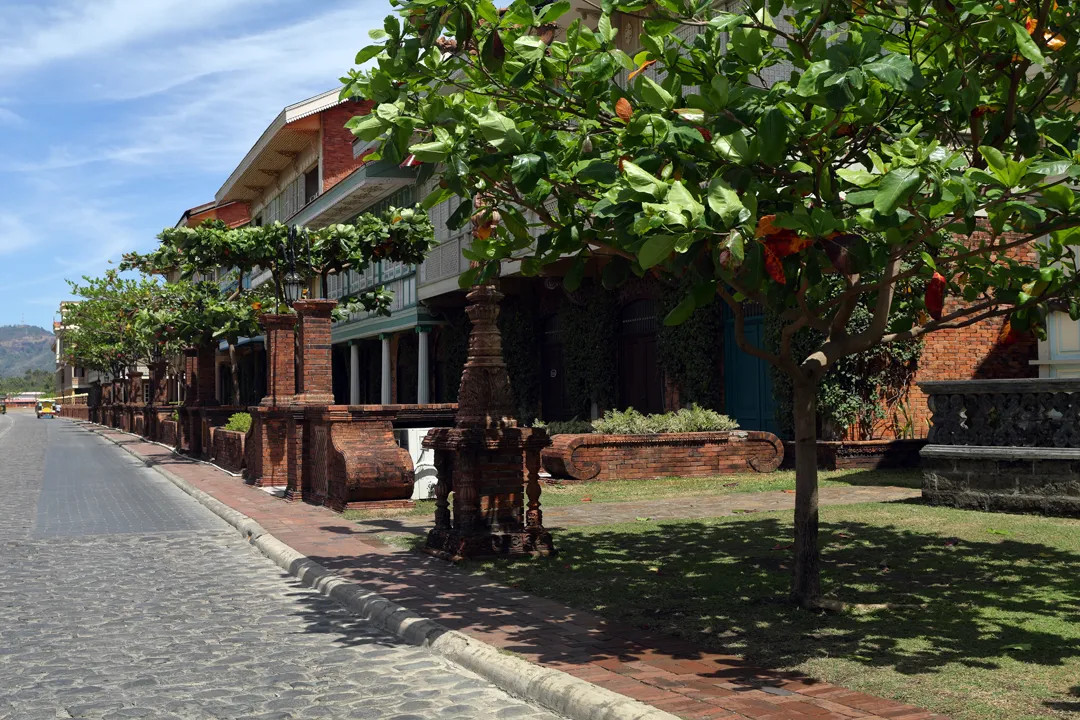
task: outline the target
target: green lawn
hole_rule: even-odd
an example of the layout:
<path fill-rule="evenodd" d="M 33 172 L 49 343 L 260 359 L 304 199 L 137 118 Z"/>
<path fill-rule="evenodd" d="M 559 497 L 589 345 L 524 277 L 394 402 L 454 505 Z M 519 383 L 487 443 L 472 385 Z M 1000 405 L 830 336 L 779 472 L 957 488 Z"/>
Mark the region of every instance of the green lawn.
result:
<path fill-rule="evenodd" d="M 695 495 L 710 495 L 785 490 L 793 490 L 795 486 L 794 471 L 779 471 L 767 474 L 752 472 L 733 475 L 698 478 L 665 478 L 645 480 L 621 480 L 597 482 L 544 484 L 541 499 L 542 505 L 548 507 L 575 505 L 584 501 L 600 503 L 664 498 Z M 916 488 L 921 487 L 921 474 L 918 470 L 884 471 L 843 470 L 839 471 L 822 471 L 819 476 L 820 487 L 866 485 L 899 486 Z M 434 501 L 419 501 L 416 508 L 408 510 L 346 511 L 345 518 L 353 520 L 366 520 L 399 517 L 434 516 Z"/>
<path fill-rule="evenodd" d="M 690 521 L 597 526 L 558 531 L 555 540 L 561 554 L 556 558 L 465 565 L 469 569 L 522 589 L 632 625 L 687 637 L 709 648 L 740 654 L 763 666 L 794 669 L 845 686 L 919 705 L 961 720 L 1059 718 L 1080 718 L 1080 521 L 978 513 L 903 503 L 824 507 L 821 512 L 826 591 L 855 607 L 840 614 L 818 614 L 797 610 L 784 601 L 790 578 L 791 513 L 786 512 Z"/>
<path fill-rule="evenodd" d="M 696 478 L 663 478 L 647 480 L 622 480 L 576 483 L 560 483 L 543 486 L 541 504 L 549 507 L 578 504 L 588 497 L 590 502 L 616 502 L 696 495 L 713 495 L 784 490 L 795 490 L 795 471 L 778 471 L 771 473 L 748 472 L 733 475 Z M 863 485 L 901 486 L 919 488 L 922 481 L 921 472 L 917 470 L 885 471 L 843 470 L 839 471 L 820 471 L 819 476 L 819 487 Z"/>

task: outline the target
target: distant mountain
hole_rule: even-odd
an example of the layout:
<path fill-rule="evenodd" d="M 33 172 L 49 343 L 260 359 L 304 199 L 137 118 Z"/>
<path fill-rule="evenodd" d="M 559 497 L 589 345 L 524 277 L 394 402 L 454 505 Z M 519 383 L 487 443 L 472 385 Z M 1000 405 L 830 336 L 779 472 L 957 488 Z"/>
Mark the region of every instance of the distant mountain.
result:
<path fill-rule="evenodd" d="M 27 370 L 44 370 L 52 372 L 55 368 L 55 354 L 51 347 L 54 334 L 38 326 L 22 325 L 0 326 L 0 377 L 22 376 Z"/>

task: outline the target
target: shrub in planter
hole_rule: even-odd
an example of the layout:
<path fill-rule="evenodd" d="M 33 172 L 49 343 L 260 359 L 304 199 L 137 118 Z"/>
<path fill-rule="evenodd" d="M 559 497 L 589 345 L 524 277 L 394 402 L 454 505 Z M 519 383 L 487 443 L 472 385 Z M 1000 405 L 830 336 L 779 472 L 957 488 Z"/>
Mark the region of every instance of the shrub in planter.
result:
<path fill-rule="evenodd" d="M 728 431 L 738 429 L 738 423 L 726 415 L 695 405 L 675 412 L 645 415 L 631 408 L 624 411 L 609 411 L 601 418 L 592 423 L 595 432 L 605 434 L 639 435 L 648 434 Z"/>
<path fill-rule="evenodd" d="M 251 416 L 247 413 L 234 413 L 229 419 L 223 429 L 247 433 L 251 426 Z"/>
<path fill-rule="evenodd" d="M 533 427 L 547 429 L 549 435 L 566 434 L 587 434 L 595 432 L 593 426 L 590 422 L 580 420 L 576 418 L 568 421 L 555 421 L 548 423 L 538 420 L 533 423 Z"/>

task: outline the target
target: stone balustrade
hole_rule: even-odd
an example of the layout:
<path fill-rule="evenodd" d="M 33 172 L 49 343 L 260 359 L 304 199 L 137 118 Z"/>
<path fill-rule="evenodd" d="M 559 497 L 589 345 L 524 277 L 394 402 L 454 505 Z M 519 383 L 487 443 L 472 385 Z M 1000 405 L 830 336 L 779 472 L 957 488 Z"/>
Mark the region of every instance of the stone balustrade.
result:
<path fill-rule="evenodd" d="M 1080 448 L 1080 379 L 1015 379 L 926 382 L 918 385 L 929 397 L 928 403 L 932 414 L 932 425 L 928 437 L 929 445 Z"/>
<path fill-rule="evenodd" d="M 1080 516 L 1080 379 L 1018 379 L 927 382 L 919 386 L 928 395 L 932 426 L 921 457 L 924 476 L 923 495 L 930 503 L 993 511 L 1030 512 L 1069 516 Z"/>

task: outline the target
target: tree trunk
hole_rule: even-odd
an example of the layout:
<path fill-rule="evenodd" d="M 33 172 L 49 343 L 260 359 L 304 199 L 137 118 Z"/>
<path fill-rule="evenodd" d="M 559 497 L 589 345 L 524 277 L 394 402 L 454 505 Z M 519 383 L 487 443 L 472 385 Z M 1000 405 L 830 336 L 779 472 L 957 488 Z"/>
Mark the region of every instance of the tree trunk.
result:
<path fill-rule="evenodd" d="M 240 398 L 239 375 L 238 363 L 236 355 L 236 347 L 234 343 L 230 342 L 228 346 L 231 367 L 232 387 L 230 402 L 231 406 L 240 406 Z"/>
<path fill-rule="evenodd" d="M 817 384 L 798 380 L 794 386 L 794 414 L 796 481 L 795 515 L 793 599 L 806 609 L 819 607 L 821 598 L 820 579 L 820 554 L 818 544 L 818 502 L 816 405 L 817 397 Z"/>

